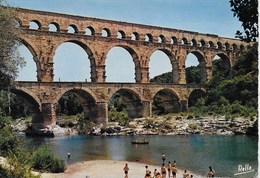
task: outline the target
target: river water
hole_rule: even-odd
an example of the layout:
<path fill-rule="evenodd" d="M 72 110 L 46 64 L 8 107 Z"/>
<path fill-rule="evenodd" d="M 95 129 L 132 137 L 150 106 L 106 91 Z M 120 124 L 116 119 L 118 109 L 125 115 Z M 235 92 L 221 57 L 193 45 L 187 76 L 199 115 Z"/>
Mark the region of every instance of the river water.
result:
<path fill-rule="evenodd" d="M 257 158 L 258 148 L 258 137 L 254 136 L 238 135 L 185 135 L 163 136 L 154 135 L 146 136 L 105 136 L 101 137 L 97 136 L 89 136 L 75 135 L 77 136 L 72 136 L 49 138 L 26 138 L 26 140 L 31 141 L 33 145 L 37 146 L 43 144 L 49 144 L 53 150 L 54 154 L 63 159 L 67 162 L 67 152 L 71 152 L 71 159 L 69 160 L 69 164 L 82 161 L 91 160 L 98 160 L 102 159 L 107 160 L 120 160 L 135 161 L 158 165 L 161 164 L 161 154 L 165 153 L 168 161 L 176 160 L 178 168 L 186 169 L 202 175 L 206 174 L 210 165 L 216 172 L 216 176 L 234 177 L 234 174 L 239 173 L 238 168 L 242 166 L 245 167 L 245 170 L 252 173 L 243 174 L 235 177 L 252 177 L 258 172 L 258 162 Z M 137 138 L 146 138 L 150 143 L 146 145 L 132 145 L 130 141 Z"/>

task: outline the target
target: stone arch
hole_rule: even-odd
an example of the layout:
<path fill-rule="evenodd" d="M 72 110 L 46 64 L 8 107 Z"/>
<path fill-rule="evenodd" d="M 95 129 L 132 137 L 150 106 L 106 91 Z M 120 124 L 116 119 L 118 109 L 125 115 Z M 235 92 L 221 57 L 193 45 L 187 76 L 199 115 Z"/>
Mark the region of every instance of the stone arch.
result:
<path fill-rule="evenodd" d="M 98 59 L 98 56 L 95 56 L 93 52 L 94 51 L 90 45 L 87 45 L 83 42 L 79 40 L 69 40 L 67 39 L 63 41 L 58 42 L 60 43 L 55 43 L 55 46 L 53 48 L 54 53 L 58 48 L 58 47 L 64 43 L 69 42 L 73 43 L 81 47 L 87 54 L 90 61 L 91 78 L 91 80 L 93 83 L 96 79 L 97 73 L 96 69 L 97 61 L 101 59 Z M 54 62 L 56 61 L 52 61 L 50 62 Z M 53 60 L 53 58 L 50 59 Z"/>
<path fill-rule="evenodd" d="M 104 37 L 111 37 L 111 31 L 107 28 L 103 28 L 101 32 L 101 36 Z"/>
<path fill-rule="evenodd" d="M 214 57 L 219 56 L 223 61 L 221 66 L 229 70 L 227 70 L 227 74 L 228 74 L 230 70 L 232 65 L 232 61 L 231 60 L 227 54 L 223 52 L 218 52 L 220 53 L 215 53 Z"/>
<path fill-rule="evenodd" d="M 120 94 L 123 100 L 125 107 L 127 111 L 129 119 L 130 118 L 138 118 L 143 117 L 144 113 L 144 107 L 143 105 L 141 96 L 135 91 L 131 89 L 124 88 L 114 91 L 109 97 L 110 100 L 116 93 Z"/>
<path fill-rule="evenodd" d="M 121 39 L 125 39 L 126 35 L 124 31 L 120 30 L 119 30 L 117 34 L 117 38 Z"/>
<path fill-rule="evenodd" d="M 206 45 L 206 43 L 204 39 L 202 39 L 199 41 L 200 45 L 199 43 L 200 47 L 205 47 Z"/>
<path fill-rule="evenodd" d="M 183 45 L 187 45 L 188 43 L 188 42 L 187 38 L 183 37 L 181 41 L 182 46 Z"/>
<path fill-rule="evenodd" d="M 70 27 L 75 31 L 72 33 L 78 33 L 79 31 L 77 26 L 73 24 L 70 24 L 68 27 L 68 33 L 69 31 L 69 27 Z"/>
<path fill-rule="evenodd" d="M 88 26 L 86 29 L 86 34 L 89 35 L 90 35 L 94 36 L 95 34 L 95 30 L 92 26 Z M 87 34 L 87 31 L 89 31 L 89 34 Z"/>
<path fill-rule="evenodd" d="M 41 102 L 39 98 L 32 92 L 25 88 L 18 88 L 14 89 L 10 89 L 11 92 L 22 97 L 22 99 L 25 99 L 25 101 L 32 105 L 32 106 L 37 108 L 37 111 L 41 111 Z"/>
<path fill-rule="evenodd" d="M 194 39 L 191 40 L 191 45 L 195 47 L 197 47 L 197 41 Z"/>
<path fill-rule="evenodd" d="M 151 66 L 149 65 L 150 63 L 151 57 L 154 52 L 158 50 L 161 51 L 167 55 L 170 61 L 172 69 L 172 82 L 176 84 L 178 83 L 180 77 L 179 74 L 178 67 L 179 69 L 178 65 L 178 61 L 176 57 L 170 50 L 171 49 L 161 48 L 156 48 L 154 49 L 153 50 L 149 55 L 148 66 Z"/>
<path fill-rule="evenodd" d="M 222 49 L 223 47 L 221 42 L 217 42 L 217 49 Z"/>
<path fill-rule="evenodd" d="M 158 40 L 159 43 L 166 43 L 166 39 L 165 36 L 161 35 L 159 35 Z"/>
<path fill-rule="evenodd" d="M 140 38 L 140 36 L 137 32 L 133 32 L 131 38 L 133 40 L 134 40 L 138 41 Z"/>
<path fill-rule="evenodd" d="M 207 80 L 206 65 L 209 61 L 206 61 L 206 60 L 202 51 L 198 50 L 190 50 L 192 51 L 187 51 L 187 57 L 189 53 L 194 54 L 192 55 L 196 56 L 197 60 L 198 60 L 199 64 L 198 66 L 200 70 L 201 82 L 205 82 Z M 186 57 L 186 59 L 185 62 L 187 59 Z"/>
<path fill-rule="evenodd" d="M 60 32 L 60 25 L 59 24 L 55 22 L 52 22 L 48 25 L 51 26 L 49 25 L 54 25 L 56 27 L 56 31 L 54 32 Z M 50 32 L 50 27 L 49 30 Z"/>
<path fill-rule="evenodd" d="M 214 48 L 215 46 L 213 42 L 211 41 L 209 41 L 208 44 L 208 48 Z"/>
<path fill-rule="evenodd" d="M 98 112 L 97 99 L 93 93 L 89 90 L 88 89 L 76 88 L 68 88 L 67 90 L 63 90 L 62 92 L 57 95 L 56 99 L 56 103 L 58 103 L 62 96 L 67 93 L 70 93 L 77 97 L 77 98 L 80 102 L 82 106 L 84 114 L 84 117 L 89 120 L 92 120 L 92 118 L 94 122 L 98 122 L 97 120 L 98 116 Z"/>
<path fill-rule="evenodd" d="M 149 33 L 145 35 L 145 41 L 147 42 L 151 42 L 152 43 L 153 42 L 153 38 L 152 34 Z"/>
<path fill-rule="evenodd" d="M 31 28 L 30 24 L 31 22 L 36 24 L 37 26 L 36 30 L 40 30 L 42 26 L 43 25 L 39 22 L 41 21 L 35 20 L 31 20 L 29 23 L 29 28 Z"/>
<path fill-rule="evenodd" d="M 174 36 L 172 36 L 171 39 L 171 44 L 178 44 L 178 41 L 176 37 Z"/>
<path fill-rule="evenodd" d="M 165 88 L 156 92 L 154 96 L 151 98 L 153 98 L 152 105 L 152 110 L 153 114 L 158 115 L 170 113 L 176 113 L 181 112 L 182 108 L 181 104 L 180 97 L 174 90 L 166 88 Z"/>
<path fill-rule="evenodd" d="M 32 116 L 32 122 L 35 123 L 41 123 L 43 120 L 41 113 L 42 110 L 41 105 L 40 99 L 32 92 L 24 88 L 18 88 L 14 89 L 14 88 L 9 90 L 17 96 L 23 100 L 29 107 L 29 111 Z"/>
<path fill-rule="evenodd" d="M 131 56 L 133 60 L 135 68 L 135 79 L 136 83 L 140 83 L 141 81 L 141 66 L 138 54 L 137 53 L 134 49 L 129 46 L 126 45 L 116 44 L 112 46 L 111 46 L 109 50 L 109 51 L 114 47 L 120 47 L 126 50 Z"/>
<path fill-rule="evenodd" d="M 227 41 L 224 45 L 225 50 L 227 51 L 231 50 L 230 45 Z"/>
<path fill-rule="evenodd" d="M 39 60 L 39 56 L 36 51 L 37 47 L 35 46 L 33 42 L 32 42 L 27 39 L 20 37 L 19 38 L 19 42 L 21 43 L 29 50 L 33 57 L 33 59 L 36 65 L 37 73 L 37 80 L 40 81 L 41 73 L 41 61 Z"/>
<path fill-rule="evenodd" d="M 197 102 L 198 104 L 198 99 L 202 97 L 206 96 L 206 92 L 204 90 L 200 89 L 196 89 L 194 90 L 189 94 L 188 101 L 188 107 L 196 106 Z"/>

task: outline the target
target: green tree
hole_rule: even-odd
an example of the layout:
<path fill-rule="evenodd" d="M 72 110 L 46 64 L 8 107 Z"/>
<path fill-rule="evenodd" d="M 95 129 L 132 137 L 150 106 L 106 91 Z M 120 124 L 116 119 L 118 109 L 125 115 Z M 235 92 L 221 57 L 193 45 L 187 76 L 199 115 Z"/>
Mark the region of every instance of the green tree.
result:
<path fill-rule="evenodd" d="M 16 20 L 15 19 L 15 13 L 16 13 L 14 8 L 8 8 L 3 0 L 0 0 L 0 54 L 0 83 L 1 83 L 0 87 L 3 87 L 9 85 L 12 80 L 14 80 L 17 76 L 18 70 L 18 66 L 22 66 L 21 67 L 25 65 L 25 63 L 23 59 L 20 55 L 17 49 L 19 45 L 19 30 L 17 27 L 18 25 Z"/>
<path fill-rule="evenodd" d="M 172 77 L 172 72 L 168 72 L 164 73 L 160 75 L 153 77 L 155 78 L 150 79 L 150 82 L 153 83 L 171 83 L 173 82 Z"/>
<path fill-rule="evenodd" d="M 236 37 L 240 38 L 245 41 L 249 42 L 253 40 L 254 41 L 256 41 L 258 37 L 258 0 L 230 0 L 230 3 L 231 9 L 233 12 L 234 16 L 238 17 L 239 21 L 241 21 L 244 29 L 244 32 L 238 31 L 236 33 Z"/>
<path fill-rule="evenodd" d="M 187 84 L 200 84 L 202 80 L 200 67 L 196 66 L 189 66 L 191 67 L 187 67 L 185 70 L 186 76 L 186 80 Z"/>

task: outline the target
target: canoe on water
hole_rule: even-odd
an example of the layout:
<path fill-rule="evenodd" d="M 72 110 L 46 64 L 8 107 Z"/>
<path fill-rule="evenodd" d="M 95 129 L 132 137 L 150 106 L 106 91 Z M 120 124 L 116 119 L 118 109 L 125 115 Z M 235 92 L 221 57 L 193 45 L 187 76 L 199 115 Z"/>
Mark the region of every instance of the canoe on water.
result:
<path fill-rule="evenodd" d="M 150 142 L 146 140 L 134 140 L 130 142 L 133 144 L 148 144 Z"/>

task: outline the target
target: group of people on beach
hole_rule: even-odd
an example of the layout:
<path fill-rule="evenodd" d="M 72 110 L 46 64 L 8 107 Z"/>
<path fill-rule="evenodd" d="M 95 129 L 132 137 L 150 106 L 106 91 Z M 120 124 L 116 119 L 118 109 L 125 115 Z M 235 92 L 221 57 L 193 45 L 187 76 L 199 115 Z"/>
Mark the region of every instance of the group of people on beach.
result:
<path fill-rule="evenodd" d="M 152 172 L 151 172 L 146 164 L 145 168 L 145 174 L 144 178 L 166 178 L 167 176 L 167 171 L 168 173 L 168 178 L 172 177 L 171 176 L 171 174 L 173 178 L 176 178 L 178 171 L 175 159 L 174 161 L 171 165 L 171 163 L 169 160 L 167 165 L 165 165 L 166 157 L 164 153 L 162 155 L 162 163 L 161 170 L 159 171 L 156 169 L 155 168 L 152 176 Z M 213 167 L 209 167 L 209 172 L 207 173 L 207 177 L 214 177 L 215 171 L 211 168 Z M 185 171 L 184 169 L 183 178 L 193 178 L 193 175 L 188 173 L 186 169 Z M 128 178 L 128 173 L 129 169 L 128 164 L 125 164 L 124 168 L 123 169 L 125 173 L 125 178 Z"/>

